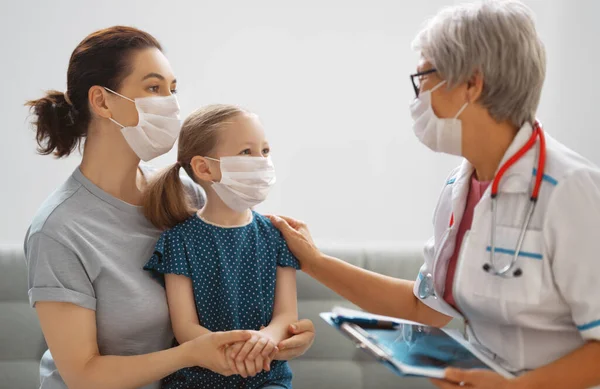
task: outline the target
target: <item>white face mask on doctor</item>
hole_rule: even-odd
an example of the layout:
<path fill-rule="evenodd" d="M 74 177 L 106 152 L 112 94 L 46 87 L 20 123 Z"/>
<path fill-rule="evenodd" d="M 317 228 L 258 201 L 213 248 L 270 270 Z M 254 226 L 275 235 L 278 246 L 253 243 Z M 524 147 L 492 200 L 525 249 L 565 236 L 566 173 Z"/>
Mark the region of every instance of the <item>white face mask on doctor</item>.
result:
<path fill-rule="evenodd" d="M 110 120 L 122 128 L 121 132 L 129 145 L 139 158 L 144 161 L 148 161 L 169 151 L 173 146 L 181 130 L 181 122 L 179 118 L 180 109 L 176 95 L 164 96 L 157 96 L 138 98 L 133 100 L 105 87 L 107 91 L 114 94 L 135 104 L 138 112 L 139 120 L 137 126 L 124 126 L 112 118 Z"/>
<path fill-rule="evenodd" d="M 462 124 L 458 117 L 468 105 L 468 102 L 462 106 L 454 118 L 441 118 L 437 117 L 433 110 L 432 106 L 431 97 L 432 93 L 447 82 L 443 81 L 431 89 L 423 92 L 411 103 L 410 108 L 412 117 L 414 122 L 413 127 L 415 134 L 422 143 L 432 150 L 458 156 L 462 156 Z"/>
<path fill-rule="evenodd" d="M 212 187 L 224 203 L 233 210 L 238 212 L 242 212 L 255 206 L 263 202 L 267 197 L 270 190 L 276 181 L 275 169 L 270 157 L 258 157 L 234 156 L 232 157 L 222 157 L 220 160 L 207 157 L 204 158 L 214 161 L 220 162 L 221 176 L 220 182 L 213 182 Z"/>

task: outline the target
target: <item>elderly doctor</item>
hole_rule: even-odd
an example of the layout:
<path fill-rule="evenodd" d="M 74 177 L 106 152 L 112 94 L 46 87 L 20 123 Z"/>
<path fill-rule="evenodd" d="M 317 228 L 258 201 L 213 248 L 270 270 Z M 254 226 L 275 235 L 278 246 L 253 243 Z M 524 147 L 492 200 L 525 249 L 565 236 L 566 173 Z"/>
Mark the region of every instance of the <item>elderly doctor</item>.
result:
<path fill-rule="evenodd" d="M 446 325 L 454 316 L 466 320 L 468 340 L 518 377 L 508 380 L 493 372 L 448 370 L 445 380 L 433 382 L 440 388 L 590 388 L 600 383 L 600 170 L 590 162 L 550 137 L 535 118 L 546 70 L 545 49 L 536 31 L 531 11 L 519 1 L 488 1 L 480 3 L 456 6 L 441 11 L 417 36 L 415 43 L 423 58 L 412 77 L 416 98 L 410 107 L 417 137 L 431 150 L 465 157 L 462 165 L 452 171 L 444 184 L 434 215 L 434 234 L 425 247 L 425 262 L 415 282 L 388 277 L 364 270 L 319 252 L 304 224 L 290 218 L 272 217 L 306 272 L 317 280 L 366 310 L 438 326 Z"/>

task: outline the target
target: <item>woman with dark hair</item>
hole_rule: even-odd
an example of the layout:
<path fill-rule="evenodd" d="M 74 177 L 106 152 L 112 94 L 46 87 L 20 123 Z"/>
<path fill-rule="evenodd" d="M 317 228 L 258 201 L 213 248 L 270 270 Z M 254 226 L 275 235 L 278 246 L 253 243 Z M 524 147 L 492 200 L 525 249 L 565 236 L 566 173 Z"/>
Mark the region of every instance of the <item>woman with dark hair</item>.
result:
<path fill-rule="evenodd" d="M 49 350 L 41 360 L 41 389 L 95 389 L 158 388 L 162 378 L 184 367 L 200 366 L 224 375 L 233 374 L 225 356 L 226 346 L 252 338 L 246 331 L 207 334 L 170 349 L 173 337 L 164 288 L 142 269 L 161 232 L 145 219 L 141 206 L 142 193 L 152 169 L 139 167 L 140 160 L 148 161 L 170 150 L 180 131 L 179 107 L 176 97 L 176 81 L 169 63 L 156 39 L 147 33 L 130 27 L 113 27 L 90 34 L 75 49 L 69 62 L 66 93 L 51 91 L 44 97 L 27 103 L 36 117 L 35 125 L 40 153 L 64 157 L 83 144 L 83 160 L 71 177 L 48 198 L 35 216 L 25 239 L 25 250 L 29 273 L 29 295 L 31 303 L 36 309 Z M 290 327 L 290 338 L 281 343 L 276 359 L 288 359 L 302 354 L 313 342 L 314 330 L 311 321 L 303 320 Z M 200 188 L 186 179 L 186 188 L 190 203 L 197 208 L 202 208 L 204 197 Z"/>

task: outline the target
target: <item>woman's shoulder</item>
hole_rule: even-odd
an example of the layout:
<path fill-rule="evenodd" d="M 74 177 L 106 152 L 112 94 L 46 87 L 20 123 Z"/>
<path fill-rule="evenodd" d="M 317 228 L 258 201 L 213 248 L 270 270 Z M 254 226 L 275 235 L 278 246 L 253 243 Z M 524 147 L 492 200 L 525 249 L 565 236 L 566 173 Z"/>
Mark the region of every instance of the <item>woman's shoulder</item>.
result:
<path fill-rule="evenodd" d="M 80 183 L 71 176 L 48 197 L 42 204 L 35 214 L 28 231 L 26 238 L 26 243 L 28 238 L 37 233 L 43 232 L 51 236 L 56 232 L 60 230 L 84 210 L 89 204 L 81 199 L 82 191 L 82 184 Z"/>

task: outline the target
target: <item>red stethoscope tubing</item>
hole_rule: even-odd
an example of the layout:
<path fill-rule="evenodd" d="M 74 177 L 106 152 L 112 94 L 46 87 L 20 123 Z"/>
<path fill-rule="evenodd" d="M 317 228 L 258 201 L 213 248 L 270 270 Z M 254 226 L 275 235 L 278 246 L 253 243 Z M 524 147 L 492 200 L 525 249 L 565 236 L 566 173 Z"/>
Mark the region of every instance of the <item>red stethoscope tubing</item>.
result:
<path fill-rule="evenodd" d="M 508 169 L 528 152 L 535 144 L 539 137 L 540 143 L 540 149 L 536 174 L 535 184 L 531 196 L 531 201 L 537 201 L 544 174 L 546 158 L 546 150 L 545 137 L 540 122 L 536 120 L 533 127 L 533 132 L 527 143 L 505 163 L 501 166 L 492 183 L 491 194 L 492 198 L 496 197 L 498 193 L 498 188 L 500 180 Z"/>

